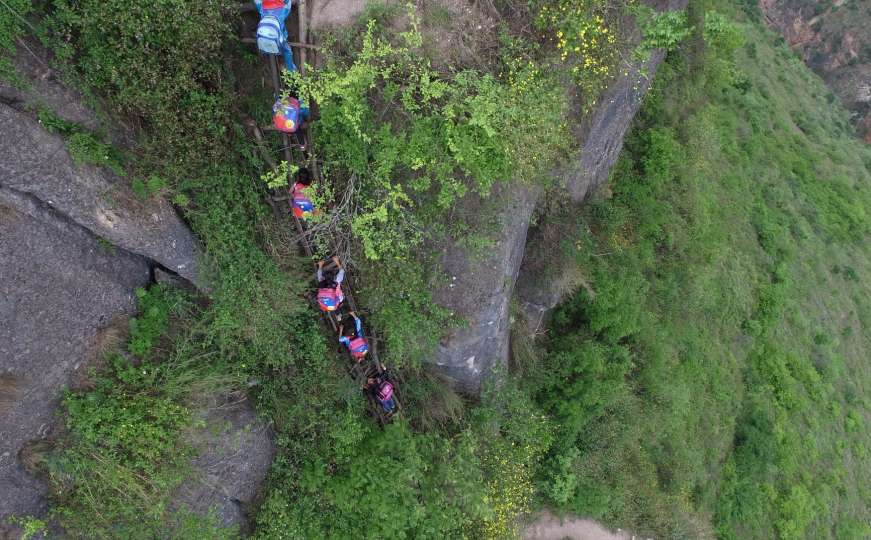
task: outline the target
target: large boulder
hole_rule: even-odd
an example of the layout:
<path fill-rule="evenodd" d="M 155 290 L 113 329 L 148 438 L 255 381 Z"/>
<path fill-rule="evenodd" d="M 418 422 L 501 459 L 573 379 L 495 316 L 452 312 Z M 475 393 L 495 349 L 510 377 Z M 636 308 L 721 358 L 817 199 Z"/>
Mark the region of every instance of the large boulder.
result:
<path fill-rule="evenodd" d="M 147 258 L 195 283 L 203 284 L 197 273 L 200 251 L 195 237 L 169 204 L 161 199 L 142 201 L 135 197 L 127 185 L 114 173 L 106 168 L 89 165 L 76 165 L 67 151 L 64 139 L 48 132 L 30 115 L 6 104 L 0 103 L 0 189 L 33 198 L 47 205 L 70 220 L 124 250 Z"/>
<path fill-rule="evenodd" d="M 213 513 L 222 527 L 237 527 L 244 532 L 247 528 L 247 511 L 258 495 L 272 461 L 274 450 L 271 431 L 266 423 L 260 419 L 247 401 L 236 403 L 231 402 L 203 409 L 200 414 L 201 425 L 187 434 L 185 438 L 197 451 L 198 455 L 193 462 L 194 476 L 180 487 L 175 495 L 173 504 L 176 509 L 185 509 L 203 516 Z"/>
<path fill-rule="evenodd" d="M 440 305 L 447 307 L 466 321 L 466 325 L 451 331 L 444 337 L 436 352 L 433 362 L 456 382 L 458 388 L 469 393 L 478 393 L 481 384 L 497 363 L 504 361 L 508 354 L 508 337 L 510 326 L 510 303 L 523 254 L 529 221 L 541 190 L 533 186 L 508 185 L 500 188 L 491 196 L 501 201 L 497 236 L 483 253 L 473 253 L 452 240 L 443 248 L 441 263 L 450 283 L 436 291 L 435 298 Z"/>
<path fill-rule="evenodd" d="M 26 472 L 18 457 L 23 445 L 30 440 L 42 438 L 51 431 L 56 419 L 55 413 L 63 388 L 86 369 L 87 364 L 111 335 L 113 326 L 120 324 L 137 309 L 134 289 L 150 282 L 150 268 L 145 259 L 102 243 L 81 227 L 59 216 L 50 208 L 34 199 L 18 195 L 14 200 L 0 191 L 0 360 L 0 500 L 0 522 L 10 515 L 40 515 L 45 509 L 45 485 Z M 27 209 L 24 214 L 8 205 Z"/>

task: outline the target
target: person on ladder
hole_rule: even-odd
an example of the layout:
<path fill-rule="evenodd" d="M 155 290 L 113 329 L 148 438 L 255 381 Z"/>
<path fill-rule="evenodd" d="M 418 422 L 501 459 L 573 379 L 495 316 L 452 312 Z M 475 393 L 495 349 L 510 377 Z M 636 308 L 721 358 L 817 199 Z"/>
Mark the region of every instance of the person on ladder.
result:
<path fill-rule="evenodd" d="M 317 264 L 316 280 L 318 284 L 317 298 L 317 302 L 320 309 L 326 312 L 331 312 L 337 310 L 341 305 L 344 300 L 344 296 L 341 287 L 345 275 L 345 271 L 337 257 L 333 255 L 332 260 L 335 266 L 335 272 L 332 276 L 324 275 L 326 260 L 321 260 Z"/>
<path fill-rule="evenodd" d="M 361 320 L 353 310 L 349 314 L 353 318 L 354 324 L 353 334 L 349 335 L 345 335 L 344 330 L 344 325 L 340 323 L 339 330 L 339 342 L 347 347 L 353 359 L 358 363 L 365 357 L 369 349 L 367 340 L 365 338 Z"/>
<path fill-rule="evenodd" d="M 311 175 L 306 167 L 301 167 L 297 173 L 297 178 L 291 189 L 291 193 L 292 213 L 296 218 L 304 220 L 316 214 L 317 212 L 311 199 Z"/>
<path fill-rule="evenodd" d="M 297 98 L 292 96 L 288 96 L 284 98 L 279 97 L 273 105 L 273 125 L 279 131 L 292 134 L 297 132 L 303 125 L 308 118 L 310 112 L 308 106 L 301 104 Z"/>
<path fill-rule="evenodd" d="M 253 0 L 261 19 L 257 26 L 256 39 L 259 50 L 266 54 L 277 55 L 282 55 L 284 60 L 285 68 L 290 71 L 297 71 L 294 61 L 292 48 L 288 42 L 288 36 L 285 24 L 287 18 L 291 11 L 292 0 Z"/>
<path fill-rule="evenodd" d="M 388 415 L 392 415 L 396 409 L 396 401 L 394 398 L 394 388 L 387 369 L 382 363 L 381 367 L 381 372 L 374 377 L 367 378 L 367 382 L 362 387 L 364 391 L 372 392 L 381 405 L 383 409 Z"/>

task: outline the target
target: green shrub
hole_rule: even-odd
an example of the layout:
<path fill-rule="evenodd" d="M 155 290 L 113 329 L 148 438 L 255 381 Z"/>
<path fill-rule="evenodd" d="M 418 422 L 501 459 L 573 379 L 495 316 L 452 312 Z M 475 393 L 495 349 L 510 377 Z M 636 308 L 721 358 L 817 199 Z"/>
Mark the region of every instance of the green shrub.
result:
<path fill-rule="evenodd" d="M 157 3 L 89 0 L 82 2 L 55 0 L 48 26 L 55 41 L 55 50 L 59 60 L 67 62 L 76 69 L 85 84 L 108 98 L 113 109 L 143 126 L 141 155 L 146 164 L 164 173 L 167 178 L 175 178 L 175 174 L 192 174 L 205 165 L 222 161 L 225 156 L 221 145 L 214 143 L 225 138 L 229 121 L 229 97 L 222 82 L 222 63 L 212 61 L 220 56 L 224 42 L 229 37 L 230 27 L 224 10 L 230 6 L 225 1 L 213 0 L 192 4 L 178 0 Z"/>
<path fill-rule="evenodd" d="M 166 179 L 157 175 L 152 175 L 146 179 L 136 178 L 131 182 L 131 187 L 136 195 L 141 199 L 145 199 L 159 195 L 168 187 L 168 183 Z"/>
<path fill-rule="evenodd" d="M 31 0 L 6 0 L 0 13 L 0 76 L 11 81 L 15 79 L 14 69 L 8 57 L 15 52 L 18 39 L 25 33 L 30 24 L 26 19 L 34 7 Z"/>
<path fill-rule="evenodd" d="M 180 314 L 185 308 L 185 302 L 182 295 L 164 285 L 158 285 L 146 290 L 142 288 L 136 289 L 136 293 L 139 303 L 139 315 L 129 320 L 130 340 L 127 351 L 141 358 L 148 358 L 155 345 L 157 340 L 168 331 L 171 316 Z"/>
<path fill-rule="evenodd" d="M 590 110 L 596 100 L 616 74 L 619 58 L 619 26 L 612 18 L 613 7 L 609 2 L 602 0 L 536 0 L 530 3 L 530 9 L 535 27 L 547 41 L 551 43 L 559 54 L 561 61 L 568 63 L 570 72 L 581 90 L 585 110 Z"/>
<path fill-rule="evenodd" d="M 102 143 L 92 134 L 85 132 L 77 132 L 70 135 L 67 139 L 67 148 L 74 162 L 79 166 L 86 164 L 110 167 L 117 175 L 124 175 L 124 170 L 120 154 L 109 144 Z"/>
<path fill-rule="evenodd" d="M 657 11 L 643 4 L 639 4 L 634 7 L 637 22 L 642 34 L 642 42 L 636 47 L 635 54 L 642 58 L 649 56 L 650 52 L 656 49 L 674 50 L 679 44 L 691 35 L 692 31 L 688 21 L 686 10 L 673 10 Z"/>

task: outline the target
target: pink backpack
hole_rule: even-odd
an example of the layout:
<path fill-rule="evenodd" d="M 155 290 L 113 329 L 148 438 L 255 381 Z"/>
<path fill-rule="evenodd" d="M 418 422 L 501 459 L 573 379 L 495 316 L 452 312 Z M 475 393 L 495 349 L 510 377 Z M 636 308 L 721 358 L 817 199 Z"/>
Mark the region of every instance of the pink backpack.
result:
<path fill-rule="evenodd" d="M 342 300 L 340 289 L 337 287 L 336 289 L 328 288 L 324 288 L 318 289 L 317 300 L 319 307 L 324 311 L 330 312 L 336 310 L 339 306 Z"/>
<path fill-rule="evenodd" d="M 378 399 L 383 402 L 388 400 L 392 397 L 393 393 L 393 385 L 389 381 L 385 381 L 380 387 L 378 391 Z"/>

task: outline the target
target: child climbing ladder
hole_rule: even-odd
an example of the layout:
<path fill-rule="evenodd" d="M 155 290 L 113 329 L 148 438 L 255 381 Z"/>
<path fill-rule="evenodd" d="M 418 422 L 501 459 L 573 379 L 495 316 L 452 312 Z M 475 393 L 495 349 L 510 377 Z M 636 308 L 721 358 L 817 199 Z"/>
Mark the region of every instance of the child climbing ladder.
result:
<path fill-rule="evenodd" d="M 286 28 L 286 20 L 291 11 L 292 4 L 291 0 L 253 0 L 261 19 L 257 27 L 256 39 L 259 50 L 266 54 L 283 56 L 285 68 L 290 71 L 296 71 L 296 66 L 294 62 L 292 49 L 288 41 L 288 36 Z"/>
<path fill-rule="evenodd" d="M 352 360 L 351 374 L 368 389 L 365 393 L 381 423 L 386 424 L 401 407 L 395 380 L 389 377 L 385 368 L 378 359 L 375 335 L 366 337 L 361 319 L 356 314 L 357 307 L 352 294 L 344 266 L 338 257 L 333 256 L 318 263 L 316 275 L 317 287 L 317 303 L 325 320 L 332 328 Z M 292 71 L 296 70 L 285 24 L 291 9 L 291 0 L 255 0 L 254 4 L 260 16 L 256 41 L 259 49 L 266 54 L 274 90 L 277 100 L 273 107 L 273 125 L 282 137 L 285 160 L 290 164 L 297 161 L 288 142 L 289 133 L 300 138 L 302 131 L 308 132 L 308 108 L 281 88 L 281 79 L 276 59 L 280 55 L 284 57 L 285 68 Z M 320 180 L 317 163 L 311 148 L 300 139 L 300 144 L 293 147 L 302 152 L 303 161 L 310 161 L 311 171 L 305 166 L 301 167 L 286 196 L 274 197 L 273 201 L 285 200 L 289 207 L 285 215 L 290 214 L 299 233 L 300 248 L 310 257 L 314 252 L 306 219 L 311 217 L 315 210 L 307 192 L 313 180 Z M 264 137 L 254 122 L 252 128 L 258 143 Z M 304 21 L 300 20 L 300 35 L 305 36 Z M 350 322 L 354 325 L 349 327 L 350 333 L 345 336 L 345 324 Z"/>

